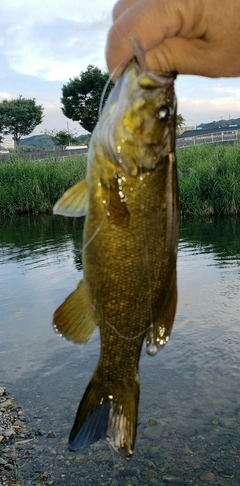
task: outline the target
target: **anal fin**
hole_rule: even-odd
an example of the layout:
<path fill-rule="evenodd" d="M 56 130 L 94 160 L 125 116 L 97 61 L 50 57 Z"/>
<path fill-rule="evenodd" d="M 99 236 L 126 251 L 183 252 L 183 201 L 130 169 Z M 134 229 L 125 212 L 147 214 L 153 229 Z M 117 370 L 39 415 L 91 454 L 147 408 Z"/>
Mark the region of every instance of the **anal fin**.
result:
<path fill-rule="evenodd" d="M 96 327 L 93 310 L 86 288 L 85 282 L 82 279 L 75 291 L 71 293 L 55 312 L 53 318 L 53 326 L 56 332 L 71 341 L 78 344 L 82 344 L 88 341 Z"/>

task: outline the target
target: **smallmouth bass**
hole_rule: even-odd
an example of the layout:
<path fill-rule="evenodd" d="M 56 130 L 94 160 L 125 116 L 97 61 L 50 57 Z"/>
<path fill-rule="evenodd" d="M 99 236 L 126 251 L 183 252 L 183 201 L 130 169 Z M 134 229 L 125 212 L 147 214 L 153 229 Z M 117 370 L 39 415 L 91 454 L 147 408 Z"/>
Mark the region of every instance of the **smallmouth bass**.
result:
<path fill-rule="evenodd" d="M 138 365 L 143 342 L 146 338 L 148 354 L 154 355 L 169 339 L 176 311 L 177 297 L 176 270 L 179 211 L 175 143 L 176 101 L 174 90 L 174 74 L 143 72 L 135 58 L 129 64 L 113 89 L 91 138 L 86 179 L 69 189 L 55 205 L 53 213 L 68 216 L 86 216 L 84 227 L 83 260 L 84 277 L 76 289 L 55 312 L 53 322 L 56 331 L 75 343 L 81 344 L 88 341 L 96 326 L 100 328 L 101 349 L 99 361 L 80 403 L 69 440 L 69 450 L 76 450 L 88 446 L 101 438 L 107 438 L 114 449 L 122 451 L 126 457 L 130 457 L 133 451 L 136 434 L 140 384 L 138 370 Z"/>

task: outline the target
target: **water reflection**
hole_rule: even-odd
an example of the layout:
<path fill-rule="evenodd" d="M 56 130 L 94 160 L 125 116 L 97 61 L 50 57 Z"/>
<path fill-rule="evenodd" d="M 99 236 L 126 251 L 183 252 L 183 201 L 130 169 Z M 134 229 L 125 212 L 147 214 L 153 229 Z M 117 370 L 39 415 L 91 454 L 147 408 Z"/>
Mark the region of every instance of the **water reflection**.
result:
<path fill-rule="evenodd" d="M 240 221 L 235 219 L 211 221 L 184 221 L 181 228 L 178 265 L 179 299 L 177 317 L 169 343 L 156 357 L 151 358 L 143 351 L 140 364 L 141 386 L 138 435 L 136 450 L 129 468 L 118 456 L 114 456 L 114 467 L 111 453 L 105 444 L 99 443 L 75 456 L 66 451 L 66 441 L 78 404 L 97 361 L 99 352 L 99 339 L 97 331 L 86 346 L 78 347 L 57 337 L 52 330 L 51 321 L 54 310 L 76 286 L 82 275 L 82 266 L 80 249 L 82 238 L 82 221 L 49 216 L 25 217 L 1 219 L 0 232 L 0 306 L 0 353 L 1 385 L 7 385 L 26 410 L 33 430 L 40 427 L 46 432 L 53 428 L 57 436 L 50 445 L 45 433 L 35 443 L 28 460 L 20 466 L 25 485 L 37 485 L 39 475 L 36 471 L 51 470 L 53 483 L 73 486 L 81 484 L 103 485 L 166 484 L 164 477 L 177 476 L 179 484 L 203 484 L 200 478 L 209 473 L 217 485 L 238 485 L 239 466 L 240 400 L 240 329 L 239 322 L 240 300 L 239 266 L 240 244 Z M 150 428 L 149 421 L 156 424 Z"/>
<path fill-rule="evenodd" d="M 223 219 L 219 218 L 218 220 L 203 220 L 183 221 L 181 225 L 181 231 L 180 248 L 190 248 L 192 253 L 194 249 L 199 252 L 211 253 L 215 261 L 220 264 L 226 265 L 235 262 L 239 265 L 240 253 L 240 228 L 239 219 L 233 218 Z"/>
<path fill-rule="evenodd" d="M 70 244 L 71 244 L 77 269 L 82 270 L 82 256 L 80 250 L 82 246 L 83 218 L 74 219 L 76 218 L 51 217 L 47 215 L 34 216 L 30 215 L 25 216 L 0 217 L 0 264 L 4 264 L 7 261 L 24 261 L 26 265 L 31 261 L 42 261 L 46 266 L 46 256 L 54 252 L 58 256 L 66 257 L 65 253 Z"/>

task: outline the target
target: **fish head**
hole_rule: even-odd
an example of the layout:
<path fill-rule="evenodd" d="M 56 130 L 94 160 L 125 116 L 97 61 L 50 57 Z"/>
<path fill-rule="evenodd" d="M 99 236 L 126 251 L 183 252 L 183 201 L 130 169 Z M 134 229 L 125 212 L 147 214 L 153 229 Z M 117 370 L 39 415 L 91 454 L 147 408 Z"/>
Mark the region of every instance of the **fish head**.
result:
<path fill-rule="evenodd" d="M 152 170 L 168 154 L 175 149 L 176 105 L 176 99 L 174 89 L 174 81 L 177 76 L 173 73 L 162 73 L 142 70 L 135 58 L 129 64 L 111 92 L 103 113 L 103 120 L 100 119 L 99 128 L 102 143 L 104 148 L 105 154 L 115 165 L 120 166 L 129 176 L 136 176 L 139 172 Z"/>

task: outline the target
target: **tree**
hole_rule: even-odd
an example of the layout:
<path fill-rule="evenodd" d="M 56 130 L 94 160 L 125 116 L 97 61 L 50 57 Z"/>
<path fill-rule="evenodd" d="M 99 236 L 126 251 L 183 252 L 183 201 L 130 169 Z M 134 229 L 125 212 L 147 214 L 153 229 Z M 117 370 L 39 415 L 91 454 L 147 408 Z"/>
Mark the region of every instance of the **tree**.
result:
<path fill-rule="evenodd" d="M 181 134 L 182 133 L 181 129 L 184 124 L 185 126 L 185 120 L 181 114 L 177 114 L 176 121 L 176 138 L 178 138 Z"/>
<path fill-rule="evenodd" d="M 61 146 L 62 149 L 66 147 L 68 145 L 75 145 L 79 144 L 79 140 L 74 136 L 76 132 L 70 132 L 66 130 L 61 130 L 57 132 L 56 130 L 53 130 L 49 132 L 45 129 L 45 134 L 50 136 L 50 137 L 54 143 L 55 144 Z"/>
<path fill-rule="evenodd" d="M 182 127 L 184 124 L 185 126 L 185 121 L 186 121 L 181 114 L 179 114 L 177 115 L 176 124 L 176 129 L 178 129 Z"/>
<path fill-rule="evenodd" d="M 73 79 L 70 79 L 68 85 L 63 85 L 61 101 L 63 105 L 62 110 L 65 116 L 75 121 L 78 121 L 84 129 L 91 133 L 93 130 L 98 120 L 98 114 L 103 90 L 109 78 L 108 73 L 103 73 L 99 68 L 89 65 L 85 72 L 81 72 L 80 76 Z M 106 91 L 103 102 L 105 101 L 114 83 L 110 82 Z"/>
<path fill-rule="evenodd" d="M 3 132 L 3 126 L 1 122 L 1 119 L 0 121 L 0 145 L 1 145 L 4 139 Z"/>
<path fill-rule="evenodd" d="M 22 136 L 29 135 L 35 128 L 38 125 L 42 122 L 43 116 L 43 109 L 42 105 L 36 105 L 36 99 L 26 99 L 19 95 L 19 98 L 10 100 L 3 100 L 0 104 L 0 128 L 2 125 L 4 135 L 11 134 L 13 135 L 13 139 L 16 143 L 18 152 L 20 145 L 20 140 Z"/>

